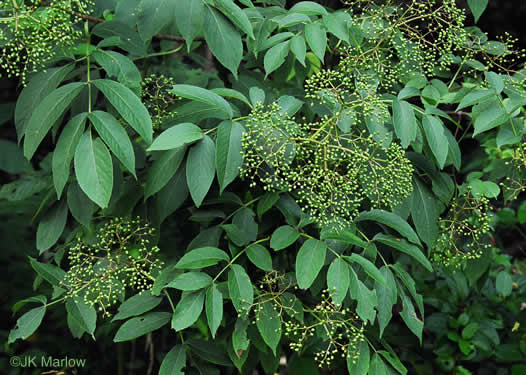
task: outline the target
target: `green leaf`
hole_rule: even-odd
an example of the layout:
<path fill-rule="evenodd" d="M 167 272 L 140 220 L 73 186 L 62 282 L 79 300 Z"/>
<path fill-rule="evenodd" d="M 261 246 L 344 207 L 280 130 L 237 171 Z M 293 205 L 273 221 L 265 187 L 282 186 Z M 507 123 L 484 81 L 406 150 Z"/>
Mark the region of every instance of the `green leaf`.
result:
<path fill-rule="evenodd" d="M 124 85 L 130 88 L 135 89 L 140 87 L 141 78 L 141 74 L 137 67 L 130 58 L 114 51 L 108 50 L 97 50 L 92 55 L 95 60 L 106 72 L 109 77 L 115 78 Z"/>
<path fill-rule="evenodd" d="M 169 150 L 181 147 L 182 146 L 193 143 L 204 138 L 203 133 L 199 127 L 191 123 L 182 123 L 177 125 L 176 125 L 169 128 L 160 134 L 153 142 L 147 150 L 148 151 L 154 151 Z"/>
<path fill-rule="evenodd" d="M 441 120 L 437 117 L 430 115 L 424 115 L 422 123 L 426 137 L 428 143 L 430 147 L 432 152 L 436 159 L 440 168 L 443 169 L 448 155 L 448 139 L 445 134 L 444 130 L 444 126 Z"/>
<path fill-rule="evenodd" d="M 359 263 L 362 267 L 370 277 L 382 284 L 387 285 L 385 280 L 382 274 L 378 269 L 372 262 L 358 254 L 355 253 L 350 256 L 344 256 L 345 259 L 352 263 Z"/>
<path fill-rule="evenodd" d="M 81 91 L 85 84 L 82 82 L 73 82 L 60 87 L 54 90 L 46 96 L 34 109 L 25 129 L 24 155 L 28 160 L 32 158 L 36 150 L 44 138 L 55 123 Z"/>
<path fill-rule="evenodd" d="M 206 291 L 206 312 L 208 324 L 213 338 L 215 338 L 216 333 L 218 328 L 221 323 L 223 315 L 223 296 L 215 283 Z"/>
<path fill-rule="evenodd" d="M 82 328 L 85 331 L 89 334 L 94 338 L 94 333 L 96 326 L 97 315 L 94 307 L 85 303 L 83 297 L 77 297 L 73 298 L 69 298 L 66 303 L 66 309 L 73 319 L 75 319 Z"/>
<path fill-rule="evenodd" d="M 474 17 L 475 23 L 477 23 L 480 17 L 486 8 L 488 4 L 488 0 L 468 0 L 468 5 Z"/>
<path fill-rule="evenodd" d="M 231 71 L 235 79 L 237 79 L 237 71 L 243 56 L 243 46 L 240 34 L 224 16 L 211 7 L 207 6 L 205 12 L 205 24 L 204 31 L 205 39 L 213 54 L 221 64 Z"/>
<path fill-rule="evenodd" d="M 59 138 L 53 153 L 52 164 L 52 170 L 54 185 L 59 199 L 66 184 L 69 178 L 71 162 L 73 159 L 76 148 L 84 131 L 87 113 L 81 113 L 70 120 L 64 128 Z"/>
<path fill-rule="evenodd" d="M 186 348 L 182 345 L 175 345 L 166 355 L 162 361 L 158 375 L 184 375 L 183 369 L 186 365 Z"/>
<path fill-rule="evenodd" d="M 278 98 L 277 103 L 280 107 L 280 114 L 286 115 L 291 117 L 295 115 L 301 108 L 303 106 L 304 102 L 292 96 L 286 95 L 285 95 Z"/>
<path fill-rule="evenodd" d="M 121 320 L 140 315 L 153 309 L 159 305 L 162 301 L 162 298 L 158 297 L 152 295 L 150 291 L 145 291 L 129 298 L 121 304 L 118 308 L 117 314 L 113 317 L 112 321 Z"/>
<path fill-rule="evenodd" d="M 267 76 L 271 73 L 277 69 L 284 63 L 287 56 L 289 52 L 289 41 L 285 41 L 276 45 L 271 48 L 265 53 L 264 60 L 264 65 L 266 76 Z"/>
<path fill-rule="evenodd" d="M 343 11 L 337 11 L 323 16 L 323 21 L 329 32 L 336 36 L 337 38 L 342 40 L 349 44 L 350 44 L 349 33 L 349 27 L 352 21 L 351 16 L 347 12 Z"/>
<path fill-rule="evenodd" d="M 380 271 L 386 281 L 386 285 L 376 282 L 375 285 L 375 289 L 377 294 L 378 304 L 378 320 L 380 331 L 380 338 L 392 317 L 392 309 L 397 300 L 397 291 L 394 276 L 387 266 L 383 266 Z"/>
<path fill-rule="evenodd" d="M 263 214 L 270 210 L 279 199 L 279 193 L 275 192 L 266 192 L 263 196 L 259 201 L 257 207 L 257 214 L 260 220 L 263 215 Z"/>
<path fill-rule="evenodd" d="M 33 258 L 29 257 L 31 266 L 35 271 L 39 275 L 45 280 L 49 282 L 52 285 L 56 287 L 60 287 L 63 280 L 66 274 L 62 269 L 56 266 L 49 263 L 41 263 L 37 261 Z"/>
<path fill-rule="evenodd" d="M 135 30 L 135 25 L 129 25 L 117 20 L 109 20 L 98 24 L 90 31 L 95 35 L 105 38 L 118 37 L 119 41 L 118 46 L 133 55 L 138 56 L 143 56 L 147 54 L 147 49 L 144 41 L 140 38 L 139 34 Z"/>
<path fill-rule="evenodd" d="M 487 131 L 501 125 L 510 119 L 510 115 L 502 105 L 493 105 L 478 114 L 474 121 L 474 130 L 473 137 L 479 134 Z"/>
<path fill-rule="evenodd" d="M 128 171 L 136 178 L 135 167 L 135 156 L 132 144 L 127 133 L 126 132 L 119 121 L 110 114 L 106 112 L 99 111 L 95 111 L 90 113 L 88 117 L 100 136 L 104 141 L 111 151 L 123 164 Z"/>
<path fill-rule="evenodd" d="M 331 263 L 328 270 L 327 275 L 327 286 L 331 295 L 332 299 L 335 304 L 340 305 L 343 301 L 347 294 L 349 287 L 350 283 L 350 279 L 349 268 L 348 264 L 340 258 L 335 258 Z"/>
<path fill-rule="evenodd" d="M 325 242 L 310 238 L 301 246 L 296 258 L 296 278 L 298 282 L 298 286 L 302 289 L 306 289 L 310 287 L 318 275 L 325 262 L 327 246 Z"/>
<path fill-rule="evenodd" d="M 448 140 L 448 158 L 452 161 L 448 161 L 448 164 L 453 164 L 457 170 L 460 170 L 461 166 L 461 154 L 460 149 L 455 137 L 451 133 L 448 129 L 445 129 L 445 134 Z"/>
<path fill-rule="evenodd" d="M 180 300 L 175 309 L 172 319 L 171 327 L 176 331 L 180 331 L 193 325 L 198 319 L 203 309 L 205 294 L 204 289 L 199 291 L 191 292 L 183 292 Z"/>
<path fill-rule="evenodd" d="M 216 149 L 216 155 L 215 160 L 216 164 L 217 176 L 220 187 L 220 195 L 224 190 L 239 174 L 240 167 L 242 166 L 243 161 L 241 153 L 242 149 L 241 144 L 241 140 L 244 130 L 243 126 L 236 122 L 228 121 L 224 121 L 219 124 L 217 132 Z"/>
<path fill-rule="evenodd" d="M 91 133 L 88 129 L 82 136 L 75 152 L 74 163 L 76 176 L 80 187 L 90 199 L 102 208 L 104 208 L 108 205 L 113 187 L 113 170 L 111 156 L 103 142 L 98 138 L 93 140 Z"/>
<path fill-rule="evenodd" d="M 204 103 L 215 109 L 223 112 L 229 116 L 230 118 L 233 117 L 233 113 L 232 108 L 228 102 L 223 98 L 217 94 L 212 91 L 195 86 L 189 85 L 179 84 L 174 86 L 169 92 L 178 96 L 191 100 Z"/>
<path fill-rule="evenodd" d="M 163 312 L 152 312 L 140 317 L 135 317 L 125 322 L 118 330 L 113 340 L 115 342 L 129 341 L 158 329 L 165 325 L 169 322 L 172 315 L 171 313 Z"/>
<path fill-rule="evenodd" d="M 298 61 L 305 67 L 306 67 L 305 61 L 306 53 L 306 45 L 305 38 L 301 35 L 296 35 L 290 39 L 290 49 L 293 53 Z"/>
<path fill-rule="evenodd" d="M 208 267 L 216 264 L 223 260 L 228 261 L 230 260 L 229 256 L 223 251 L 217 248 L 213 247 L 201 247 L 193 250 L 183 256 L 177 263 L 175 267 L 179 269 L 196 269 Z"/>
<path fill-rule="evenodd" d="M 416 314 L 413 304 L 410 299 L 403 293 L 401 293 L 400 296 L 402 300 L 403 305 L 403 309 L 400 313 L 400 315 L 409 329 L 419 338 L 420 342 L 422 342 L 422 333 L 424 324 L 422 320 L 420 320 Z"/>
<path fill-rule="evenodd" d="M 498 294 L 504 297 L 508 297 L 511 294 L 513 286 L 513 282 L 510 274 L 506 271 L 503 271 L 499 272 L 496 278 L 495 284 L 496 286 L 496 290 Z"/>
<path fill-rule="evenodd" d="M 274 231 L 271 237 L 270 244 L 271 248 L 276 251 L 284 249 L 295 243 L 298 238 L 299 238 L 300 234 L 296 229 L 289 225 L 281 226 Z"/>
<path fill-rule="evenodd" d="M 352 268 L 349 268 L 351 277 L 350 282 L 350 297 L 358 302 L 356 312 L 361 319 L 365 322 L 370 321 L 372 325 L 374 322 L 376 314 L 375 308 L 377 305 L 377 300 L 376 291 L 368 289 L 362 282 L 358 279 L 356 274 Z"/>
<path fill-rule="evenodd" d="M 245 351 L 248 349 L 250 341 L 247 336 L 247 329 L 249 325 L 249 320 L 242 318 L 238 318 L 235 323 L 234 330 L 232 333 L 232 345 L 234 350 L 236 354 L 240 351 Z"/>
<path fill-rule="evenodd" d="M 420 237 L 430 248 L 434 243 L 438 235 L 438 220 L 439 214 L 436 199 L 426 186 L 417 178 L 413 178 L 413 193 L 410 199 L 410 210 L 413 222 Z"/>
<path fill-rule="evenodd" d="M 370 358 L 370 352 L 368 344 L 366 341 L 361 341 L 358 345 L 358 349 L 357 353 L 359 358 L 354 358 L 351 356 L 347 356 L 347 367 L 349 374 L 356 375 L 366 375 L 368 374 Z"/>
<path fill-rule="evenodd" d="M 272 258 L 269 252 L 266 248 L 261 245 L 257 244 L 252 244 L 247 247 L 246 253 L 250 261 L 259 268 L 265 271 L 269 272 L 273 270 L 272 263 Z"/>
<path fill-rule="evenodd" d="M 174 1 L 170 0 L 141 0 L 141 1 L 137 9 L 138 13 L 137 23 L 139 34 L 144 41 L 148 41 L 152 39 L 153 36 L 161 31 L 165 26 L 169 24 L 176 10 Z"/>
<path fill-rule="evenodd" d="M 178 147 L 180 148 L 173 149 L 163 153 L 161 157 L 153 162 L 153 163 L 148 169 L 148 173 L 146 178 L 145 191 L 144 195 L 146 199 L 163 189 L 170 180 L 177 172 L 184 158 L 186 151 L 186 147 Z M 186 185 L 186 178 L 185 180 L 185 187 Z"/>
<path fill-rule="evenodd" d="M 424 313 L 424 307 L 422 295 L 418 294 L 416 290 L 415 282 L 409 274 L 398 262 L 390 267 L 395 270 L 395 272 L 404 285 L 410 293 L 416 303 L 420 313 L 423 317 Z M 403 292 L 399 283 L 398 285 L 401 293 Z"/>
<path fill-rule="evenodd" d="M 40 296 L 35 296 L 31 297 L 18 301 L 12 306 L 12 311 L 14 315 L 18 311 L 24 306 L 28 303 L 33 303 L 31 302 L 38 303 L 44 305 L 47 303 L 47 297 L 42 295 L 38 295 Z"/>
<path fill-rule="evenodd" d="M 404 149 L 408 147 L 410 143 L 416 140 L 417 130 L 417 124 L 415 115 L 411 104 L 403 100 L 393 99 L 393 123 L 396 135 L 401 140 L 401 144 Z"/>
<path fill-rule="evenodd" d="M 494 72 L 484 72 L 484 75 L 486 79 L 490 85 L 495 91 L 498 95 L 499 94 L 503 91 L 504 87 L 504 82 L 500 75 Z"/>
<path fill-rule="evenodd" d="M 279 312 L 278 312 L 271 301 L 265 301 L 256 308 L 256 325 L 264 341 L 271 349 L 276 356 L 276 349 L 281 337 L 282 330 L 281 329 L 281 317 Z"/>
<path fill-rule="evenodd" d="M 483 196 L 490 198 L 497 198 L 500 193 L 499 185 L 491 181 L 482 181 L 479 179 L 470 180 L 468 185 L 472 188 L 471 190 L 474 197 L 478 197 Z"/>
<path fill-rule="evenodd" d="M 293 12 L 300 13 L 308 15 L 328 15 L 328 13 L 325 8 L 321 5 L 315 2 L 311 1 L 300 1 L 290 8 L 289 12 Z"/>
<path fill-rule="evenodd" d="M 428 271 L 433 272 L 432 265 L 426 257 L 418 247 L 409 243 L 403 239 L 397 238 L 393 236 L 380 233 L 378 233 L 372 240 L 377 241 L 394 248 L 410 256 L 416 260 L 428 270 Z"/>
<path fill-rule="evenodd" d="M 204 136 L 202 140 L 192 146 L 189 151 L 186 166 L 186 177 L 189 190 L 196 207 L 199 207 L 211 187 L 215 174 L 215 158 L 216 150 L 214 141 L 208 136 Z"/>
<path fill-rule="evenodd" d="M 393 213 L 386 211 L 378 209 L 374 209 L 366 212 L 362 212 L 356 217 L 355 221 L 359 222 L 366 220 L 376 221 L 377 222 L 388 226 L 395 230 L 399 233 L 405 237 L 410 241 L 416 244 L 420 245 L 421 243 L 417 235 L 412 228 L 407 222 L 397 215 Z"/>
<path fill-rule="evenodd" d="M 285 41 L 289 39 L 294 36 L 294 34 L 290 32 L 283 32 L 274 35 L 262 42 L 257 51 L 258 52 L 271 48 L 277 44 Z"/>
<path fill-rule="evenodd" d="M 252 107 L 252 105 L 246 96 L 237 90 L 225 88 L 214 88 L 210 90 L 210 91 L 222 97 L 227 98 L 231 98 L 236 99 L 246 104 L 250 107 Z"/>
<path fill-rule="evenodd" d="M 212 278 L 208 274 L 201 272 L 188 272 L 177 276 L 174 280 L 167 284 L 167 287 L 169 287 L 185 291 L 194 291 L 208 287 L 212 282 Z"/>
<path fill-rule="evenodd" d="M 161 223 L 170 215 L 182 206 L 188 196 L 188 190 L 186 180 L 186 172 L 184 166 L 176 172 L 176 173 L 158 193 L 156 199 L 156 205 L 159 217 L 159 222 Z"/>
<path fill-rule="evenodd" d="M 18 338 L 25 339 L 32 335 L 37 329 L 40 325 L 42 321 L 46 311 L 46 306 L 39 306 L 41 307 L 34 308 L 30 310 L 20 317 L 17 321 L 16 327 L 10 332 L 8 340 L 8 344 L 15 342 Z"/>
<path fill-rule="evenodd" d="M 243 267 L 237 264 L 233 264 L 228 274 L 228 287 L 230 298 L 236 310 L 240 313 L 248 307 L 252 305 L 254 293 L 252 284 L 250 278 Z"/>
<path fill-rule="evenodd" d="M 104 79 L 102 80 L 96 80 L 92 82 L 104 95 L 117 111 L 124 119 L 148 144 L 152 142 L 152 136 L 153 132 L 152 127 L 152 121 L 148 112 L 148 111 L 137 96 L 127 87 L 117 82 Z"/>
<path fill-rule="evenodd" d="M 203 1 L 187 0 L 179 0 L 174 2 L 175 10 L 175 19 L 177 27 L 187 44 L 187 51 L 190 52 L 191 44 L 194 39 L 201 31 L 203 27 L 205 7 Z"/>
<path fill-rule="evenodd" d="M 478 330 L 479 328 L 479 324 L 476 322 L 471 322 L 465 327 L 463 329 L 461 334 L 464 339 L 472 339 L 475 334 Z"/>
<path fill-rule="evenodd" d="M 378 350 L 377 353 L 381 354 L 389 363 L 392 367 L 396 369 L 400 374 L 405 375 L 408 373 L 407 369 L 402 363 L 394 351 L 391 350 L 390 352 L 383 350 Z"/>
<path fill-rule="evenodd" d="M 368 247 L 368 243 L 359 238 L 357 235 L 348 230 L 333 230 L 329 229 L 327 230 L 322 230 L 321 235 L 321 240 L 331 240 L 340 241 L 349 244 L 364 248 Z M 357 220 L 358 218 L 354 219 Z M 362 219 L 365 220 L 367 219 Z"/>
<path fill-rule="evenodd" d="M 490 99 L 495 97 L 495 91 L 490 89 L 475 89 L 462 98 L 456 110 L 457 111 L 472 105 L 482 103 Z"/>
<path fill-rule="evenodd" d="M 57 242 L 64 230 L 67 219 L 68 210 L 66 202 L 63 199 L 63 201 L 54 206 L 41 220 L 38 226 L 36 238 L 36 245 L 40 254 L 52 247 Z"/>
<path fill-rule="evenodd" d="M 23 138 L 27 124 L 35 109 L 48 94 L 56 89 L 58 86 L 74 68 L 75 64 L 69 64 L 61 67 L 51 68 L 41 71 L 34 75 L 26 87 L 24 87 L 17 99 L 14 116 L 14 120 L 18 139 L 18 143 Z"/>
<path fill-rule="evenodd" d="M 310 23 L 305 26 L 305 37 L 308 44 L 313 53 L 323 62 L 326 48 L 327 44 L 327 37 L 325 29 L 321 27 L 319 23 Z"/>
<path fill-rule="evenodd" d="M 190 347 L 196 358 L 215 364 L 222 366 L 233 366 L 224 350 L 224 346 L 217 343 L 213 341 L 208 341 L 192 338 L 185 340 L 185 341 Z M 208 366 L 201 374 L 215 374 L 209 370 L 214 369 Z"/>
<path fill-rule="evenodd" d="M 278 24 L 280 29 L 285 28 L 289 28 L 296 25 L 304 23 L 310 23 L 311 21 L 309 17 L 303 14 L 299 13 L 289 12 L 289 14 L 288 14 L 283 17 L 279 19 Z"/>
<path fill-rule="evenodd" d="M 236 5 L 232 0 L 215 0 L 214 5 L 234 24 L 247 34 L 250 38 L 255 39 L 252 26 L 247 15 L 243 11 L 243 10 Z"/>
<path fill-rule="evenodd" d="M 388 372 L 387 367 L 383 361 L 378 353 L 379 352 L 375 352 L 372 357 L 369 367 L 369 374 L 380 375 L 388 375 Z"/>

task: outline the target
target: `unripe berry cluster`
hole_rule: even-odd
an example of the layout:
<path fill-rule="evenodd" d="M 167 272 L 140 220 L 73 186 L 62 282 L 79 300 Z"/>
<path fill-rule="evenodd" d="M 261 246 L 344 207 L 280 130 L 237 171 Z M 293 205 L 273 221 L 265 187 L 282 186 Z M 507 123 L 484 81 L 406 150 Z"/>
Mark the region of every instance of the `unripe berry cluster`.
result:
<path fill-rule="evenodd" d="M 355 78 L 367 72 L 375 75 L 380 86 L 385 89 L 393 88 L 397 83 L 402 81 L 411 73 L 416 71 L 431 76 L 435 75 L 437 69 L 448 69 L 453 62 L 452 56 L 470 53 L 466 48 L 467 34 L 464 28 L 465 15 L 463 10 L 457 7 L 454 0 L 422 0 L 397 3 L 395 7 L 390 1 L 381 2 L 358 0 L 345 1 L 353 14 L 352 26 L 353 43 L 341 51 L 344 57 L 341 61 L 339 69 L 345 72 L 347 76 Z"/>
<path fill-rule="evenodd" d="M 348 358 L 352 361 L 356 361 L 359 356 L 358 346 L 364 339 L 364 325 L 355 326 L 360 320 L 355 313 L 349 309 L 332 303 L 328 291 L 322 291 L 322 300 L 311 312 L 312 319 L 310 319 L 306 322 L 301 322 L 293 320 L 285 322 L 285 332 L 287 336 L 291 341 L 289 345 L 292 350 L 299 352 L 306 346 L 310 337 L 322 337 L 324 341 L 317 346 L 318 350 L 315 355 L 315 359 L 320 367 L 329 367 L 337 357 Z"/>
<path fill-rule="evenodd" d="M 88 305 L 97 305 L 104 316 L 110 316 L 108 308 L 123 299 L 127 288 L 142 291 L 150 288 L 156 274 L 163 267 L 163 262 L 156 258 L 159 248 L 150 244 L 150 240 L 154 230 L 146 223 L 141 223 L 141 219 L 114 218 L 101 227 L 96 234 L 97 241 L 93 244 L 88 244 L 79 240 L 77 244 L 69 249 L 68 255 L 70 267 L 63 281 L 63 286 L 71 297 L 82 296 Z"/>
<path fill-rule="evenodd" d="M 490 223 L 490 219 L 488 215 L 488 199 L 484 197 L 474 197 L 469 189 L 468 189 L 454 198 L 450 204 L 449 210 L 445 217 L 439 221 L 439 227 L 440 231 L 439 236 L 432 251 L 432 259 L 436 262 L 448 267 L 460 267 L 464 261 L 480 257 L 487 248 L 491 247 L 488 234 L 491 230 Z"/>
<path fill-rule="evenodd" d="M 141 81 L 142 92 L 142 102 L 148 110 L 152 119 L 154 130 L 159 128 L 164 121 L 176 115 L 176 112 L 170 110 L 170 106 L 176 102 L 177 98 L 176 96 L 168 91 L 172 88 L 175 82 L 173 78 L 160 74 L 152 74 Z"/>
<path fill-rule="evenodd" d="M 353 129 L 350 133 L 343 133 L 337 126 L 338 116 L 322 118 L 319 122 L 298 124 L 280 113 L 280 108 L 275 104 L 266 109 L 260 105 L 256 107 L 245 124 L 247 130 L 244 134 L 242 140 L 244 163 L 241 173 L 241 177 L 252 179 L 252 186 L 258 180 L 263 184 L 264 189 L 290 192 L 294 194 L 299 204 L 321 225 L 337 224 L 345 226 L 356 216 L 362 203 L 374 207 L 394 207 L 412 193 L 411 179 L 413 168 L 400 146 L 394 143 L 385 149 L 364 130 Z"/>
<path fill-rule="evenodd" d="M 46 62 L 56 56 L 60 48 L 72 46 L 82 35 L 82 31 L 74 26 L 82 20 L 79 14 L 89 14 L 89 9 L 93 4 L 91 0 L 54 0 L 44 5 L 42 0 L 0 0 L 0 67 L 7 72 L 8 77 L 14 76 L 21 77 L 23 83 L 27 82 L 27 74 L 45 67 Z"/>
<path fill-rule="evenodd" d="M 526 142 L 522 142 L 513 150 L 512 157 L 506 163 L 509 169 L 508 177 L 501 183 L 506 201 L 507 200 L 512 200 L 517 198 L 521 192 L 526 191 Z"/>

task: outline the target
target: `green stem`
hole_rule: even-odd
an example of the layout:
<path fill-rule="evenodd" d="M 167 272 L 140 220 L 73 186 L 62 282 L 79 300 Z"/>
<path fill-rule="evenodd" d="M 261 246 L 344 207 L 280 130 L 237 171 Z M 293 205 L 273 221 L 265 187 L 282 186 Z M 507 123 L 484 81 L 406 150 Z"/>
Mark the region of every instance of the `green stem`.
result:
<path fill-rule="evenodd" d="M 134 58 L 132 59 L 135 61 L 148 58 L 153 57 L 168 55 L 176 53 L 180 51 L 184 46 L 184 44 L 182 44 L 176 48 L 172 50 L 167 51 L 163 51 L 142 56 Z"/>
<path fill-rule="evenodd" d="M 242 250 L 238 252 L 224 268 L 216 275 L 212 281 L 212 283 L 214 283 L 224 271 L 231 267 L 231 266 L 235 261 L 238 258 L 243 254 L 244 254 L 249 247 L 255 244 L 270 240 L 270 237 L 266 237 L 264 238 L 256 241 L 247 246 Z"/>
<path fill-rule="evenodd" d="M 168 299 L 168 300 L 173 312 L 175 312 L 175 307 L 173 302 L 169 294 L 166 290 L 163 290 L 164 293 Z"/>

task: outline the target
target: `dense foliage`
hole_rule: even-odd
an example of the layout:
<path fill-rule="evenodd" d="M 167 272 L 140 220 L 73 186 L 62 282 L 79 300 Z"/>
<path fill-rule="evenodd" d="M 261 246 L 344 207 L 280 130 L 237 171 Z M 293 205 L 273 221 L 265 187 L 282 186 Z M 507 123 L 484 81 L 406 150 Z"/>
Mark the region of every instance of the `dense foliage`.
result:
<path fill-rule="evenodd" d="M 74 356 L 88 359 L 82 367 L 50 369 L 65 374 L 108 372 L 158 374 L 276 373 L 281 368 L 289 374 L 526 374 L 526 264 L 524 257 L 526 210 L 526 83 L 525 56 L 509 35 L 493 41 L 475 25 L 489 0 L 468 0 L 465 9 L 454 0 L 346 0 L 337 10 L 312 1 L 252 0 L 0 0 L 0 66 L 4 74 L 20 83 L 15 101 L 1 105 L 0 169 L 6 173 L 0 192 L 0 206 L 3 262 L 9 262 L 9 296 L 3 309 L 15 315 L 9 330 L 3 331 L 9 356 Z M 15 367 L 12 361 L 1 368 L 14 374 L 39 373 L 50 368 Z"/>

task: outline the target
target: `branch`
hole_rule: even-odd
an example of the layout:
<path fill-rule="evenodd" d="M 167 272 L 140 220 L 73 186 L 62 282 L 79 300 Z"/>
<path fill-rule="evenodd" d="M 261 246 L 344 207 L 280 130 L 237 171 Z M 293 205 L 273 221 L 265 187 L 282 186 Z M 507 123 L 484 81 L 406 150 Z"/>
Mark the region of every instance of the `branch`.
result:
<path fill-rule="evenodd" d="M 67 10 L 63 9 L 61 9 L 68 13 L 76 16 L 84 20 L 86 20 L 97 24 L 105 22 L 106 20 L 92 16 L 84 14 L 80 14 L 75 12 L 71 12 Z M 183 37 L 181 36 L 177 36 L 165 34 L 157 34 L 152 37 L 161 40 L 167 40 L 184 42 L 185 41 Z M 50 3 L 44 1 L 40 4 L 43 6 L 50 6 Z M 194 39 L 198 40 L 203 39 L 198 37 Z"/>

